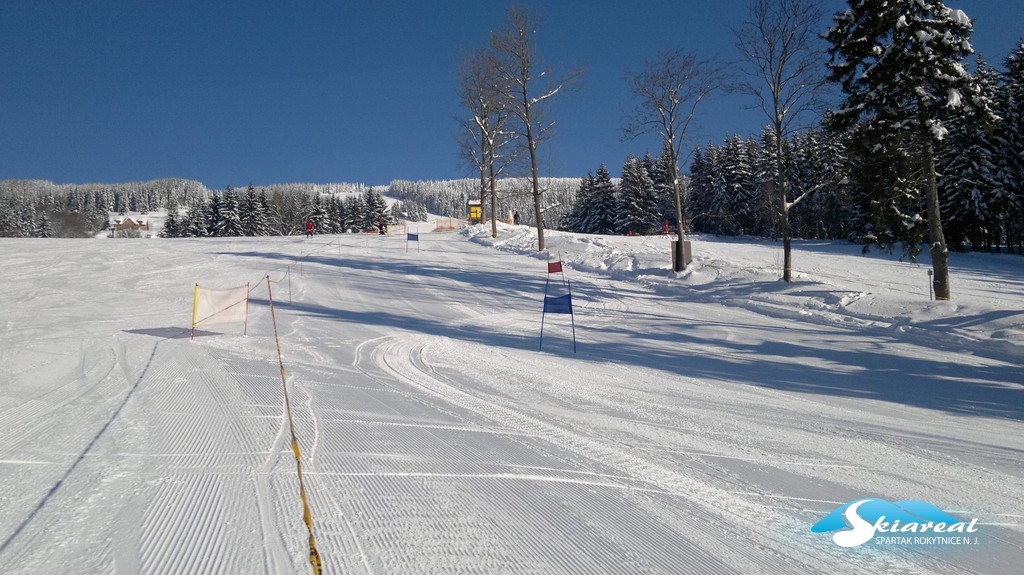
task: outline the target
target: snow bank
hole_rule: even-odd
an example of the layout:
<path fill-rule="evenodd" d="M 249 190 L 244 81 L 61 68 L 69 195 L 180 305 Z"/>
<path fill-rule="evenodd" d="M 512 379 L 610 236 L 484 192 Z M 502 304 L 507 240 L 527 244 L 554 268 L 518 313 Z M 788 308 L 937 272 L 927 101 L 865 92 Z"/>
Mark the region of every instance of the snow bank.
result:
<path fill-rule="evenodd" d="M 950 263 L 953 301 L 942 302 L 930 300 L 929 281 L 930 260 L 926 250 L 917 263 L 904 262 L 896 255 L 875 250 L 864 254 L 861 246 L 843 242 L 817 241 L 793 241 L 794 282 L 781 282 L 783 262 L 782 243 L 698 235 L 691 237 L 694 261 L 684 272 L 672 272 L 670 262 L 671 236 L 605 236 L 545 230 L 545 252 L 538 252 L 535 228 L 499 224 L 497 237 L 492 237 L 490 224 L 469 227 L 461 232 L 473 242 L 501 250 L 547 260 L 562 259 L 567 269 L 599 274 L 618 280 L 629 280 L 665 295 L 747 309 L 778 318 L 792 318 L 832 325 L 861 326 L 893 330 L 921 340 L 955 342 L 982 355 L 1005 355 L 1019 359 L 1024 357 L 1024 260 L 1017 256 L 985 254 L 951 254 Z"/>

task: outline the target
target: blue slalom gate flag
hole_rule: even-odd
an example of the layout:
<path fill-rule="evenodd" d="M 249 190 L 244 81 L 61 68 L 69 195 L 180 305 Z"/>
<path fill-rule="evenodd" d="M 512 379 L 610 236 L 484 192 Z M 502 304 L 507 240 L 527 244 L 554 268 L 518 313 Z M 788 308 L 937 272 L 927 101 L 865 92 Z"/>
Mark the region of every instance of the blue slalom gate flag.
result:
<path fill-rule="evenodd" d="M 408 241 L 419 241 L 418 233 L 408 233 L 407 240 Z"/>
<path fill-rule="evenodd" d="M 556 297 L 545 297 L 543 313 L 546 314 L 572 314 L 572 310 L 571 293 Z"/>
<path fill-rule="evenodd" d="M 540 335 L 539 349 L 542 349 L 543 343 L 544 326 L 546 314 L 566 314 L 570 315 L 572 326 L 573 348 L 574 353 L 576 353 L 575 321 L 572 307 L 571 290 L 571 282 L 567 282 L 568 293 L 560 296 L 547 296 L 547 282 L 545 285 L 545 290 Z"/>

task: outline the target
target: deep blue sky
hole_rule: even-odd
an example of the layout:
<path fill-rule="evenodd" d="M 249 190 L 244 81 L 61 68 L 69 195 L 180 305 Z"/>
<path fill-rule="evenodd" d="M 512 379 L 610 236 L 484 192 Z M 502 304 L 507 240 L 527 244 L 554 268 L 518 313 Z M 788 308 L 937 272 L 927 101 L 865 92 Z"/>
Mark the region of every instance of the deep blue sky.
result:
<path fill-rule="evenodd" d="M 359 182 L 376 185 L 395 179 L 450 179 L 471 175 L 455 145 L 457 68 L 463 51 L 485 45 L 490 30 L 503 25 L 506 2 L 478 0 L 388 2 L 383 0 L 313 1 L 0 0 L 0 178 L 41 178 L 61 183 L 114 182 L 174 177 L 198 179 L 211 188 L 289 182 Z M 660 150 L 655 139 L 620 142 L 622 115 L 633 106 L 623 77 L 663 50 L 679 47 L 727 60 L 736 58 L 731 28 L 745 16 L 747 0 L 610 2 L 580 0 L 524 3 L 547 14 L 538 31 L 539 54 L 558 70 L 580 65 L 586 68 L 582 91 L 561 95 L 553 104 L 558 133 L 547 145 L 546 175 L 579 177 L 604 162 L 615 175 L 628 154 Z M 1024 6 L 1017 0 L 949 0 L 975 20 L 974 48 L 998 65 L 1024 33 Z M 719 141 L 729 133 L 758 133 L 763 120 L 741 96 L 721 97 L 700 108 L 700 133 L 692 135 L 695 142 Z M 826 0 L 829 15 L 845 6 L 841 0 Z"/>

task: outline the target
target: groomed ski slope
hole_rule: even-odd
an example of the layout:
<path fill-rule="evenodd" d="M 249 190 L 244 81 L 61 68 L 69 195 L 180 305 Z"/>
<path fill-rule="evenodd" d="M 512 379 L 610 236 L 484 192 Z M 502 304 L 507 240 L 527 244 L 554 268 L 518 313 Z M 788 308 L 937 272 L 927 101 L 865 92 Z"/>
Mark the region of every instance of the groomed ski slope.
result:
<path fill-rule="evenodd" d="M 1017 573 L 1024 556 L 1024 269 L 1020 257 L 952 254 L 954 302 L 929 302 L 926 267 L 836 243 L 797 243 L 795 282 L 778 282 L 778 245 L 708 238 L 694 240 L 694 265 L 678 276 L 667 269 L 668 239 L 547 234 L 552 259 L 562 257 L 573 292 L 578 353 L 573 354 L 570 316 L 546 317 L 543 352 L 537 349 L 548 256 L 534 252 L 535 232 L 527 227 L 473 227 L 458 233 L 433 233 L 423 224 L 418 245 L 398 235 L 176 240 L 2 240 L 0 252 L 0 574 L 310 573 L 305 533 L 266 290 L 269 277 L 318 546 L 327 573 Z M 926 500 L 959 517 L 979 517 L 978 546 L 872 546 L 844 549 L 809 528 L 843 503 L 866 497 Z M 193 286 L 232 287 L 251 283 L 248 336 L 237 326 L 211 326 L 189 341 Z"/>

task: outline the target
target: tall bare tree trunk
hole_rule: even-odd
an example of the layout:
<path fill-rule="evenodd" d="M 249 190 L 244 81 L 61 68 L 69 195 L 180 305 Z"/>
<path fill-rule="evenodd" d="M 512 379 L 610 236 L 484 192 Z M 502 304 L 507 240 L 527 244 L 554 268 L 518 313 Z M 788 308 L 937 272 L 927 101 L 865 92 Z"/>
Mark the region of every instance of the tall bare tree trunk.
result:
<path fill-rule="evenodd" d="M 936 172 L 934 153 L 934 146 L 930 137 L 926 133 L 924 141 L 926 188 L 925 192 L 928 224 L 933 270 L 933 287 L 936 300 L 949 300 L 951 295 L 948 264 L 948 251 L 942 229 L 941 215 L 937 189 Z"/>
<path fill-rule="evenodd" d="M 675 256 L 673 259 L 675 272 L 680 272 L 685 270 L 686 264 L 684 257 L 684 253 L 683 244 L 685 232 L 685 216 L 683 208 L 683 199 L 679 181 L 678 168 L 678 160 L 675 153 L 675 148 L 671 147 L 671 156 L 670 176 L 672 177 L 673 185 L 677 226 L 677 241 L 674 246 Z"/>
<path fill-rule="evenodd" d="M 786 179 L 783 170 L 782 124 L 777 121 L 775 127 L 775 159 L 777 179 L 777 191 L 780 196 L 779 200 L 780 210 L 780 231 L 783 239 L 784 257 L 783 278 L 784 282 L 792 282 L 792 238 L 788 213 L 790 208 L 786 186 Z"/>
<path fill-rule="evenodd" d="M 533 113 L 533 103 L 529 96 L 527 80 L 530 76 L 529 62 L 525 59 L 521 63 L 521 74 L 522 116 L 524 127 L 524 134 L 531 162 L 531 171 L 532 193 L 538 238 L 538 251 L 543 251 L 545 247 L 542 199 L 542 192 L 540 188 L 538 163 L 536 150 L 537 142 L 534 136 L 533 129 L 534 118 Z"/>
<path fill-rule="evenodd" d="M 521 126 L 517 133 L 529 150 L 533 204 L 538 236 L 538 250 L 543 251 L 545 247 L 542 198 L 543 192 L 540 186 L 537 152 L 537 146 L 553 123 L 546 124 L 541 122 L 547 100 L 556 95 L 565 85 L 573 83 L 580 73 L 579 69 L 561 78 L 554 78 L 548 69 L 534 69 L 538 65 L 533 38 L 537 27 L 526 7 L 512 5 L 506 11 L 509 26 L 491 33 L 491 45 L 499 56 L 498 63 L 500 74 L 509 90 L 507 94 L 511 104 L 509 111 L 518 121 Z"/>
<path fill-rule="evenodd" d="M 538 251 L 543 251 L 545 248 L 543 211 L 542 208 L 542 192 L 539 182 L 535 143 L 530 137 L 528 128 L 527 135 L 531 161 L 531 167 L 533 198 L 538 238 Z"/>
<path fill-rule="evenodd" d="M 486 161 L 483 161 L 479 167 L 480 171 L 480 191 L 481 211 L 483 211 L 485 204 L 487 188 L 486 179 L 486 168 L 485 170 Z M 488 154 L 487 136 L 481 128 L 481 159 L 486 158 Z M 484 216 L 483 212 L 480 216 Z"/>
<path fill-rule="evenodd" d="M 737 45 L 747 64 L 745 71 L 750 78 L 741 84 L 741 90 L 757 99 L 763 112 L 771 123 L 775 138 L 775 193 L 779 193 L 779 234 L 783 239 L 784 258 L 783 281 L 792 281 L 792 235 L 789 218 L 789 210 L 810 192 L 800 193 L 799 188 L 794 185 L 794 202 L 790 202 L 787 178 L 783 170 L 783 139 L 797 117 L 820 111 L 825 102 L 821 97 L 826 77 L 820 61 L 825 57 L 817 30 L 824 13 L 817 0 L 750 0 L 747 20 L 735 32 L 738 41 Z"/>
<path fill-rule="evenodd" d="M 495 161 L 495 153 L 492 145 L 489 150 L 489 159 L 488 163 L 489 169 L 489 183 L 491 204 L 492 224 L 492 238 L 497 238 L 497 219 L 496 194 L 496 182 L 494 165 Z"/>

